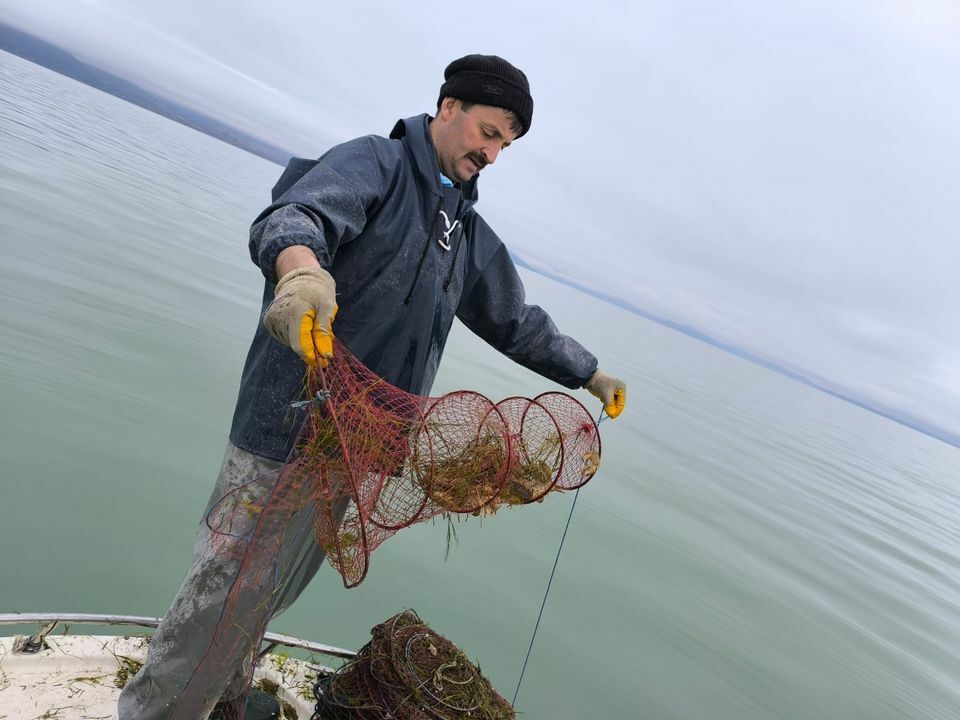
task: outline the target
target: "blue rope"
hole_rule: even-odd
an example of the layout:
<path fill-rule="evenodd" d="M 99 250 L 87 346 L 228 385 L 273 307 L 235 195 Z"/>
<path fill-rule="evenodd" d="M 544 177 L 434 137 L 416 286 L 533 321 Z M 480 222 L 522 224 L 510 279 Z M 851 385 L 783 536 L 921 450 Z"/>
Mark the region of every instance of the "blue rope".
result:
<path fill-rule="evenodd" d="M 580 491 L 579 486 L 576 490 L 573 501 L 560 542 L 555 560 L 549 578 L 539 613 L 535 625 L 531 639 L 511 705 L 515 708 L 517 699 L 525 672 L 532 650 L 536 636 L 539 627 L 561 553 Z M 597 421 L 597 426 L 608 418 L 602 409 L 600 415 Z"/>

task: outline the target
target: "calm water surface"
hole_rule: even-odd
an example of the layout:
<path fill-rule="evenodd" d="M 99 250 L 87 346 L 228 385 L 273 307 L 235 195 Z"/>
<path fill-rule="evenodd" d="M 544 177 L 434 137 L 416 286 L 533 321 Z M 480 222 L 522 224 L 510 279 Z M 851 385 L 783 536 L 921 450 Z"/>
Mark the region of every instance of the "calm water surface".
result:
<path fill-rule="evenodd" d="M 517 707 L 529 718 L 638 718 L 702 720 L 960 718 L 960 451 L 538 276 L 524 273 L 529 295 L 631 385 L 630 409 L 603 429 L 604 467 L 581 495 Z M 0 52 L 0 508 L 0 611 L 54 610 L 162 615 L 187 569 L 194 530 L 220 461 L 247 343 L 259 317 L 260 275 L 246 254 L 247 226 L 264 205 L 281 168 Z M 324 568 L 299 602 L 271 628 L 342 646 L 360 647 L 373 624 L 409 606 L 474 657 L 503 694 L 512 696 L 572 495 L 459 525 L 460 544 L 445 563 L 442 523 L 402 531 L 374 554 L 368 579 L 356 590 L 345 591 L 336 572 Z M 494 398 L 552 390 L 551 384 L 508 362 L 459 327 L 453 335 L 435 391 L 474 388 Z"/>

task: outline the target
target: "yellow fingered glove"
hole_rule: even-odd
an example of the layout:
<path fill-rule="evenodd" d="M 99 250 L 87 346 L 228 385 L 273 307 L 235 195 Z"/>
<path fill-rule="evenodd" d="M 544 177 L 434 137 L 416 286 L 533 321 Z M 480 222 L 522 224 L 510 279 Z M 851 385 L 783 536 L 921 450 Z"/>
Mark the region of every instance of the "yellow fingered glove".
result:
<path fill-rule="evenodd" d="M 584 387 L 592 394 L 603 402 L 605 411 L 610 418 L 616 418 L 624 409 L 626 402 L 626 385 L 622 380 L 607 374 L 598 369 L 591 377 Z"/>
<path fill-rule="evenodd" d="M 317 267 L 302 267 L 293 270 L 282 277 L 276 286 L 274 300 L 264 313 L 263 322 L 270 335 L 279 342 L 290 347 L 311 367 L 326 367 L 333 354 L 333 339 L 332 324 L 337 312 L 335 281 L 327 271 Z"/>

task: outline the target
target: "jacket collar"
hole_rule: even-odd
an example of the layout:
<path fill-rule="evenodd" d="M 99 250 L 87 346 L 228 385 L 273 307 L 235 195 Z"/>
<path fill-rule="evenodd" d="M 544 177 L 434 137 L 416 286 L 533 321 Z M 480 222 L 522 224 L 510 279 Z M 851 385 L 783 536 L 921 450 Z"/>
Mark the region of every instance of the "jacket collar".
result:
<path fill-rule="evenodd" d="M 429 128 L 431 118 L 427 113 L 409 118 L 398 120 L 390 134 L 390 139 L 402 139 L 409 151 L 413 160 L 418 178 L 422 184 L 436 195 L 442 197 L 443 193 L 439 178 L 440 171 L 435 148 Z M 472 206 L 478 200 L 477 175 L 460 185 L 465 208 Z"/>

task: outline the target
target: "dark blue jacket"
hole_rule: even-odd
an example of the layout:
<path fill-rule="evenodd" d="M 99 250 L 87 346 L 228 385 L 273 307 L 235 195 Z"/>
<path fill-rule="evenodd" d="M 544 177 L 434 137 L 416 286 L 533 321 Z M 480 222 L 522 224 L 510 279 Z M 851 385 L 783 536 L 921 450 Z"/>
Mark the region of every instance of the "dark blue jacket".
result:
<path fill-rule="evenodd" d="M 290 245 L 307 245 L 336 280 L 339 310 L 334 326 L 335 335 L 367 366 L 394 385 L 416 394 L 429 394 L 454 316 L 495 348 L 522 365 L 569 388 L 582 387 L 596 369 L 598 360 L 573 339 L 561 334 L 542 308 L 525 304 L 524 288 L 505 246 L 473 208 L 477 200 L 476 177 L 460 187 L 443 187 L 426 114 L 398 122 L 389 137 L 367 136 L 334 147 L 316 161 L 292 160 L 273 190 L 273 202 L 255 221 L 250 232 L 250 255 L 264 274 L 263 310 L 274 300 L 276 256 Z M 257 328 L 244 369 L 230 437 L 234 445 L 262 456 L 284 461 L 291 449 L 299 419 L 289 417 L 289 404 L 303 394 L 304 365 L 294 352 L 271 338 L 261 323 Z M 456 229 L 445 238 L 447 227 L 441 209 Z"/>

